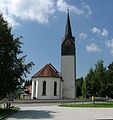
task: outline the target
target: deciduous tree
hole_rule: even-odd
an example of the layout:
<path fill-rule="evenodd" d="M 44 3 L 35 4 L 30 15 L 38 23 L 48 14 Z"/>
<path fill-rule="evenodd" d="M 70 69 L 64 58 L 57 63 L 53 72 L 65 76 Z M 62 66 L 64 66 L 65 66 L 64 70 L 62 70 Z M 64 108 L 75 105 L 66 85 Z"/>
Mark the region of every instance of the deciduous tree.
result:
<path fill-rule="evenodd" d="M 25 61 L 26 55 L 24 56 L 22 56 L 23 51 L 21 49 L 22 42 L 20 41 L 22 37 L 17 37 L 16 39 L 12 33 L 11 28 L 10 26 L 9 28 L 7 21 L 3 19 L 3 17 L 0 13 L 0 98 L 4 98 L 5 97 L 12 92 L 14 92 L 18 83 L 23 80 L 24 77 L 26 77 L 26 74 L 31 72 L 29 70 L 33 65 L 33 63 L 31 62 L 27 64 L 25 64 Z M 21 56 L 23 57 L 20 57 Z"/>

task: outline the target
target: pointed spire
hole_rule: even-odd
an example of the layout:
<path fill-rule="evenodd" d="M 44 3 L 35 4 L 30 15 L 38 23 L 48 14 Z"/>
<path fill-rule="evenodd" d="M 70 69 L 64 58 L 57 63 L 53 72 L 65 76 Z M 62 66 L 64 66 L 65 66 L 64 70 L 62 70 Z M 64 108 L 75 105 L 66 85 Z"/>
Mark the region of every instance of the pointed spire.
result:
<path fill-rule="evenodd" d="M 68 37 L 72 37 L 71 25 L 70 20 L 69 13 L 69 9 L 67 9 L 67 19 L 65 32 L 65 39 L 68 35 Z"/>

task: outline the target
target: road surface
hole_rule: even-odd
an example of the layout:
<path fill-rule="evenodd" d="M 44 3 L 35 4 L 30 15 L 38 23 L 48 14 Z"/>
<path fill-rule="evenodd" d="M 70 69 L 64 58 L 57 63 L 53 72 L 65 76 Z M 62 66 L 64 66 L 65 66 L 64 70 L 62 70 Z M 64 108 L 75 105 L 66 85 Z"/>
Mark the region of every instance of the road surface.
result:
<path fill-rule="evenodd" d="M 94 120 L 98 119 L 99 120 L 99 119 L 104 120 L 113 120 L 113 109 L 111 108 L 97 108 L 99 109 L 93 108 L 75 108 L 63 107 L 59 107 L 55 105 L 53 106 L 49 105 L 43 106 L 44 105 L 39 106 L 35 105 L 34 106 L 27 104 L 27 106 L 21 105 L 21 107 L 20 111 L 14 114 L 13 114 L 6 119 L 9 120 L 24 120 L 22 119 L 27 120 Z"/>

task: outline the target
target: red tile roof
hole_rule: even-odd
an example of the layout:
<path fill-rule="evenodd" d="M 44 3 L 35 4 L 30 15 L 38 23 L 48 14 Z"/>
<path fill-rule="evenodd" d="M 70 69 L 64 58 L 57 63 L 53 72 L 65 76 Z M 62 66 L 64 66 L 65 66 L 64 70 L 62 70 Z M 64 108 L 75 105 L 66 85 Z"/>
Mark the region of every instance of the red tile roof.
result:
<path fill-rule="evenodd" d="M 58 71 L 54 68 L 52 64 L 48 64 L 46 65 L 34 75 L 33 74 L 32 78 L 41 77 L 48 77 L 61 78 L 61 76 L 60 76 Z"/>

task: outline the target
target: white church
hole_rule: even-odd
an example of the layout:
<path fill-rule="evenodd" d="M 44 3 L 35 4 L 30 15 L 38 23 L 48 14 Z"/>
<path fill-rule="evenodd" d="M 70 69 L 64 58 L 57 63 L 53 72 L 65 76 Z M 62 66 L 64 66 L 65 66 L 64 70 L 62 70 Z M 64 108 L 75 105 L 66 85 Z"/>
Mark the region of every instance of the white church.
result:
<path fill-rule="evenodd" d="M 76 75 L 76 62 L 75 43 L 75 39 L 72 35 L 71 25 L 70 20 L 69 13 L 68 11 L 67 18 L 65 33 L 64 39 L 61 45 L 61 72 L 58 72 L 53 65 L 49 63 L 49 64 L 46 65 L 40 70 L 35 74 L 32 77 L 32 88 L 31 99 L 75 99 L 76 97 L 76 87 L 75 83 Z"/>

